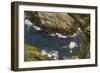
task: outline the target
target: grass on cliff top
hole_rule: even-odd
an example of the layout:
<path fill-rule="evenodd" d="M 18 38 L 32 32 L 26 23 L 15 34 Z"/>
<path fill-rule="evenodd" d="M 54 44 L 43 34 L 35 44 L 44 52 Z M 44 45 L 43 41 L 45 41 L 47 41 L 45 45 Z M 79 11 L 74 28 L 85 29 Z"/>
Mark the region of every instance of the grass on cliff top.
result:
<path fill-rule="evenodd" d="M 24 61 L 37 61 L 48 60 L 52 60 L 52 58 L 50 58 L 47 56 L 42 56 L 40 50 L 37 48 L 27 44 L 24 44 Z"/>
<path fill-rule="evenodd" d="M 24 60 L 27 61 L 33 61 L 31 60 L 35 57 L 33 56 L 37 56 L 39 53 L 38 49 L 34 47 L 27 44 L 25 44 L 24 47 Z M 35 60 L 35 59 L 34 58 L 34 60 Z"/>

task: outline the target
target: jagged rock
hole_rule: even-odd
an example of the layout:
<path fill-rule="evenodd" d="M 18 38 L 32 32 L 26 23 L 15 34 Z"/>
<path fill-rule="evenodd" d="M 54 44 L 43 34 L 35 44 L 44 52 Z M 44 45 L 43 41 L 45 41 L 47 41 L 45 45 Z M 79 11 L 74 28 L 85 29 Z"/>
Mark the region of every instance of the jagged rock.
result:
<path fill-rule="evenodd" d="M 49 33 L 60 33 L 64 35 L 68 35 L 66 36 L 71 35 L 77 31 L 77 26 L 74 22 L 76 21 L 66 13 L 61 13 L 55 12 L 57 13 L 53 12 L 26 12 L 25 14 L 25 18 L 26 18 L 30 19 L 33 23 L 35 25 L 41 27 L 41 28 Z"/>
<path fill-rule="evenodd" d="M 28 20 L 32 21 L 34 16 L 32 12 L 28 11 L 25 11 L 24 14 L 24 19 L 30 19 Z"/>
<path fill-rule="evenodd" d="M 82 42 L 80 48 L 80 54 L 79 55 L 81 59 L 85 59 L 83 58 L 87 59 L 85 58 L 90 58 L 90 15 L 88 14 L 68 14 L 73 17 L 78 24 L 79 22 L 79 25 L 82 30 L 81 37 L 82 35 Z"/>

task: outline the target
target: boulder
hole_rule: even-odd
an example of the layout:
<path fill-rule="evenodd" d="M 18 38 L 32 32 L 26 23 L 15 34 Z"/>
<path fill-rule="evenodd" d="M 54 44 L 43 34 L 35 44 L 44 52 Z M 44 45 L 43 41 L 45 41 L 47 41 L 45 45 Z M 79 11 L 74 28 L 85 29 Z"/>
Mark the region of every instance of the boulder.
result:
<path fill-rule="evenodd" d="M 77 26 L 75 23 L 75 20 L 66 13 L 64 12 L 58 12 L 60 13 L 56 12 L 26 12 L 25 14 L 25 18 L 27 18 L 31 20 L 34 25 L 38 26 L 44 30 L 45 31 L 52 34 L 57 33 L 61 33 L 63 35 L 67 35 L 65 36 L 71 35 L 76 32 L 77 32 L 78 27 Z"/>

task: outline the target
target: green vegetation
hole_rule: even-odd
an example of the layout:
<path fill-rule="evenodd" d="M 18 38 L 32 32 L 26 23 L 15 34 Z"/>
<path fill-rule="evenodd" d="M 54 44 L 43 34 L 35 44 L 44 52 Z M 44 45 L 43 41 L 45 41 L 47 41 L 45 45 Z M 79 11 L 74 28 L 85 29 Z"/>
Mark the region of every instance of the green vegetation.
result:
<path fill-rule="evenodd" d="M 24 53 L 25 59 L 25 61 L 31 61 L 32 59 L 37 60 L 33 58 L 35 57 L 34 56 L 40 55 L 39 54 L 39 50 L 36 48 L 26 44 L 24 46 L 25 50 L 24 48 L 25 54 Z"/>
<path fill-rule="evenodd" d="M 79 59 L 79 56 L 75 55 L 76 56 L 71 56 L 66 59 Z"/>
<path fill-rule="evenodd" d="M 90 15 L 88 14 L 73 14 L 75 15 L 71 14 L 70 14 L 75 20 L 77 24 L 82 30 L 81 34 L 82 38 L 82 42 L 80 46 L 80 54 L 78 55 L 80 59 L 83 59 L 90 58 Z M 75 56 L 74 54 L 73 56 Z"/>
<path fill-rule="evenodd" d="M 82 38 L 82 42 L 80 46 L 80 53 L 77 55 L 74 54 L 69 57 L 68 58 L 72 59 L 77 57 L 78 58 L 79 56 L 79 59 L 83 59 L 90 58 L 90 15 L 88 14 L 68 14 L 71 16 L 75 19 L 77 26 L 81 28 L 82 30 L 81 34 Z"/>
<path fill-rule="evenodd" d="M 54 58 L 50 58 L 46 55 L 41 55 L 41 51 L 39 50 L 35 47 L 31 46 L 27 44 L 24 44 L 24 52 L 25 50 L 24 54 L 25 52 L 24 57 L 24 61 L 39 61 L 44 60 L 42 61 L 47 60 L 52 60 Z"/>
<path fill-rule="evenodd" d="M 80 47 L 81 47 L 80 51 L 81 49 L 80 55 L 81 60 L 82 59 L 86 58 L 84 59 L 89 58 L 90 58 L 90 35 L 88 33 L 90 32 L 84 31 L 82 34 L 83 39 L 82 37 L 82 43 Z"/>

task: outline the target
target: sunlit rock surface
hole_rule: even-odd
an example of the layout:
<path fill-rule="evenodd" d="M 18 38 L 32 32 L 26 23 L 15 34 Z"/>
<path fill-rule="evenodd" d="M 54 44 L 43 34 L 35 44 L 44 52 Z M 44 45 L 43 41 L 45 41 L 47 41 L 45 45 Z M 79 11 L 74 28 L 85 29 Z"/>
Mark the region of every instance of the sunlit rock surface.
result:
<path fill-rule="evenodd" d="M 71 35 L 77 31 L 77 25 L 75 24 L 75 20 L 66 13 L 55 13 L 51 12 L 53 13 L 47 12 L 33 12 L 27 13 L 26 11 L 25 16 L 25 18 L 30 19 L 34 25 L 35 24 L 37 26 L 38 26 L 49 33 L 53 34 L 56 33 L 61 33 L 63 35 L 67 35 L 65 36 Z M 66 37 L 64 36 L 63 36 L 64 38 Z"/>

